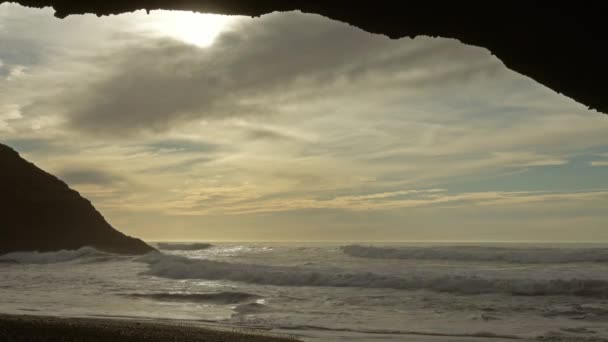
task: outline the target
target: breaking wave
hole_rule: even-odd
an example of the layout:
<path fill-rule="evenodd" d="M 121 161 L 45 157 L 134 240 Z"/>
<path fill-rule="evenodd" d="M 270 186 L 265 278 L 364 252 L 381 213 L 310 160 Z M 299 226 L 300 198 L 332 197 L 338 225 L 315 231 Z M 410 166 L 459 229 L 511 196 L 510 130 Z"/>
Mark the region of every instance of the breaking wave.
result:
<path fill-rule="evenodd" d="M 243 315 L 259 313 L 271 311 L 271 309 L 267 306 L 263 304 L 253 302 L 255 303 L 250 303 L 238 305 L 234 309 L 237 315 Z"/>
<path fill-rule="evenodd" d="M 355 257 L 385 259 L 445 260 L 458 261 L 497 261 L 517 263 L 562 263 L 585 262 L 608 262 L 608 248 L 510 248 L 498 247 L 464 246 L 420 247 L 383 247 L 351 245 L 340 247 L 345 254 Z"/>
<path fill-rule="evenodd" d="M 253 294 L 238 292 L 199 293 L 170 292 L 166 293 L 163 292 L 159 293 L 132 293 L 125 295 L 127 296 L 137 298 L 144 298 L 162 301 L 172 301 L 195 302 L 215 304 L 239 304 L 255 302 L 257 300 L 262 298 L 260 296 Z"/>
<path fill-rule="evenodd" d="M 207 249 L 214 246 L 212 244 L 204 243 L 159 243 L 158 242 L 157 247 L 162 250 L 178 250 L 185 251 L 202 250 Z"/>
<path fill-rule="evenodd" d="M 36 251 L 26 252 L 16 252 L 0 255 L 0 261 L 9 262 L 15 262 L 23 264 L 48 264 L 53 263 L 66 262 L 82 258 L 86 258 L 90 261 L 104 261 L 110 259 L 116 258 L 121 256 L 99 251 L 92 247 L 83 247 L 76 250 L 62 250 L 50 252 L 40 252 Z"/>
<path fill-rule="evenodd" d="M 288 286 L 358 287 L 367 288 L 383 288 L 413 290 L 425 290 L 463 294 L 477 294 L 500 293 L 535 296 L 552 295 L 565 295 L 608 298 L 608 281 L 588 279 L 564 279 L 544 280 L 512 279 L 490 279 L 473 276 L 462 276 L 454 275 L 436 276 L 417 274 L 406 278 L 367 272 L 354 272 L 335 270 L 310 269 L 303 267 L 273 266 L 230 263 L 217 261 L 189 259 L 185 257 L 153 253 L 135 259 L 149 264 L 149 269 L 145 274 L 172 279 L 194 279 L 225 280 L 267 285 Z"/>

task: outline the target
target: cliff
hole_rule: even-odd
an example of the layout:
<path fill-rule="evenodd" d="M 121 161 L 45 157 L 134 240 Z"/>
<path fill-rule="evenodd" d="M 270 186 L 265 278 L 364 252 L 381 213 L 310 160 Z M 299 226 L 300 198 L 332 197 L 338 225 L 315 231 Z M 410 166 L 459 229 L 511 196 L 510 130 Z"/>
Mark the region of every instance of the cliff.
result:
<path fill-rule="evenodd" d="M 93 205 L 76 191 L 71 189 L 62 181 L 25 160 L 15 151 L 6 145 L 0 144 L 0 254 L 16 251 L 51 251 L 63 249 L 77 249 L 84 246 L 90 246 L 103 251 L 124 254 L 142 254 L 155 250 L 139 239 L 128 236 L 111 227 Z"/>

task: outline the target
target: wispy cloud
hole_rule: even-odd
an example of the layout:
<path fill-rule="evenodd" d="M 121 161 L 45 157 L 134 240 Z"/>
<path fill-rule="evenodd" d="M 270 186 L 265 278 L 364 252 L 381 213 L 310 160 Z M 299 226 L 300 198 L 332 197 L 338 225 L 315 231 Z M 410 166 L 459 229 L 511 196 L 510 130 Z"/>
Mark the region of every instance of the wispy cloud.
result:
<path fill-rule="evenodd" d="M 22 118 L 22 114 L 18 105 L 0 105 L 0 131 L 12 132 L 15 130 L 11 126 L 11 121 L 16 120 Z"/>
<path fill-rule="evenodd" d="M 589 165 L 598 167 L 607 166 L 608 166 L 608 153 L 600 153 L 595 156 L 599 160 L 594 160 L 590 162 L 589 161 Z"/>
<path fill-rule="evenodd" d="M 240 195 L 235 195 L 234 189 L 219 189 L 207 188 L 173 203 L 167 208 L 172 214 L 181 215 L 204 215 L 221 213 L 226 214 L 245 214 L 271 212 L 293 211 L 311 209 L 336 209 L 346 211 L 377 211 L 429 207 L 493 206 L 499 208 L 535 204 L 547 204 L 551 203 L 608 200 L 608 191 L 603 190 L 582 192 L 550 192 L 546 191 L 536 192 L 519 191 L 515 192 L 473 192 L 452 194 L 443 189 L 409 190 L 350 196 L 337 196 L 330 198 L 307 198 L 258 200 L 260 196 L 243 190 Z"/>

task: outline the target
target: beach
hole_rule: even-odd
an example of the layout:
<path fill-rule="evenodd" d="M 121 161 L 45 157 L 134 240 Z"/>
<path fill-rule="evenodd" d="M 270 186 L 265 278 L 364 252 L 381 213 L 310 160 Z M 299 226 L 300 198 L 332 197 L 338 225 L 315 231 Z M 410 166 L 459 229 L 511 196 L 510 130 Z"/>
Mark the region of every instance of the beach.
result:
<path fill-rule="evenodd" d="M 80 318 L 44 316 L 16 315 L 0 315 L 0 341 L 18 342 L 23 341 L 33 342 L 44 341 L 62 341 L 66 342 L 79 341 L 111 341 L 115 342 L 128 341 L 175 341 L 186 342 L 190 341 L 221 342 L 272 342 L 297 341 L 292 338 L 284 338 L 265 335 L 251 331 L 221 329 L 210 329 L 182 323 L 166 321 L 162 322 L 120 319 Z"/>

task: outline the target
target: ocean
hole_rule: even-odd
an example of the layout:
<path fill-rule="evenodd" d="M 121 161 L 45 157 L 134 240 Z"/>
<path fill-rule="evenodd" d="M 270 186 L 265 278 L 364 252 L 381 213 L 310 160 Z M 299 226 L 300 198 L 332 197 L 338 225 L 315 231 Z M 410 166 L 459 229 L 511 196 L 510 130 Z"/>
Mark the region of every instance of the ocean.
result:
<path fill-rule="evenodd" d="M 608 246 L 599 244 L 451 244 L 393 243 L 356 244 L 348 243 L 224 242 L 220 243 L 155 243 L 161 252 L 138 256 L 121 256 L 104 253 L 88 247 L 79 250 L 46 253 L 24 252 L 0 256 L 0 313 L 18 314 L 163 320 L 176 320 L 188 324 L 222 328 L 236 327 L 294 336 L 303 341 L 490 341 L 524 340 L 561 341 L 602 341 L 608 338 Z"/>

